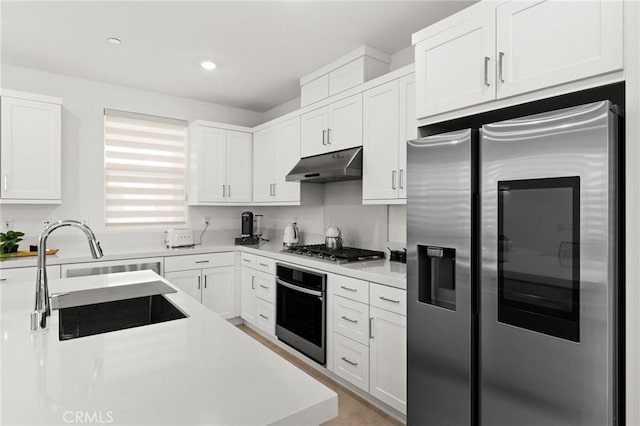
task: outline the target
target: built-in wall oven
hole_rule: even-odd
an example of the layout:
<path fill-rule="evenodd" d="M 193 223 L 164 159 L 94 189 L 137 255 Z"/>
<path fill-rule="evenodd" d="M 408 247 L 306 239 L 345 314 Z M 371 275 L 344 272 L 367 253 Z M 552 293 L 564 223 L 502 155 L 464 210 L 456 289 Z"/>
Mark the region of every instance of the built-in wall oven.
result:
<path fill-rule="evenodd" d="M 326 364 L 326 274 L 306 270 L 282 264 L 276 264 L 276 335 L 279 339 L 322 365 Z"/>

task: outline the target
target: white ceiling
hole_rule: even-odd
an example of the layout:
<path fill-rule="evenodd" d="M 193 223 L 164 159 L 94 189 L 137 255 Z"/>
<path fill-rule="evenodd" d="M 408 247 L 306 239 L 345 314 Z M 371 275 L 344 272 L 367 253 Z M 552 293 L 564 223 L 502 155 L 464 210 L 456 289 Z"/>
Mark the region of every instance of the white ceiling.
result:
<path fill-rule="evenodd" d="M 253 1 L 164 1 L 148 2 L 77 1 L 13 2 L 1 1 L 1 61 L 5 63 L 222 104 L 262 112 L 299 96 L 299 78 L 364 44 L 393 54 L 410 45 L 410 34 L 469 5 L 471 1 Z M 199 61 L 209 58 L 218 64 L 218 69 L 209 73 L 199 67 Z M 106 37 L 119 37 L 124 42 L 117 46 L 107 43 Z"/>

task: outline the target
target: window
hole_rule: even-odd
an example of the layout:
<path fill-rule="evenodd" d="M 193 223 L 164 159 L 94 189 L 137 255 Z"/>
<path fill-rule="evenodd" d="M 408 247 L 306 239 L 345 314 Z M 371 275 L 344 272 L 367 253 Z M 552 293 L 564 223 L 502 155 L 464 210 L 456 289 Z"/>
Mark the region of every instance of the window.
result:
<path fill-rule="evenodd" d="M 111 110 L 105 110 L 105 226 L 178 225 L 186 225 L 186 125 L 184 121 Z"/>

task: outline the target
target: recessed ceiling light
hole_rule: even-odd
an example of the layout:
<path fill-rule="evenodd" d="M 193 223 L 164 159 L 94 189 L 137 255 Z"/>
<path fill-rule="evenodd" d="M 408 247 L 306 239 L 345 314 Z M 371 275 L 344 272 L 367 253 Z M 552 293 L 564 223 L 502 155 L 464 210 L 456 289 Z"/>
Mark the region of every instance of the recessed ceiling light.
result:
<path fill-rule="evenodd" d="M 210 61 L 202 61 L 200 64 L 202 68 L 209 71 L 213 70 L 216 68 L 216 64 L 214 62 Z"/>
<path fill-rule="evenodd" d="M 116 45 L 121 44 L 121 40 L 117 38 L 113 37 L 111 37 L 107 39 L 109 43 Z"/>

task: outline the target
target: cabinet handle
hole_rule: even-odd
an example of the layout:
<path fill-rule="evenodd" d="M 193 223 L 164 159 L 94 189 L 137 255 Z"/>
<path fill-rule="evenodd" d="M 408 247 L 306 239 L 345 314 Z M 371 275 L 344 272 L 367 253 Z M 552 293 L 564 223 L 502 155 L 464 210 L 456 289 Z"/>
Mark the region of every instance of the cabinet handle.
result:
<path fill-rule="evenodd" d="M 269 287 L 267 286 L 265 286 L 261 284 L 260 287 L 265 289 L 269 289 Z"/>
<path fill-rule="evenodd" d="M 251 284 L 252 290 L 255 289 L 255 276 L 252 276 L 251 279 Z"/>
<path fill-rule="evenodd" d="M 373 331 L 373 322 L 374 318 L 372 317 L 370 317 L 369 320 L 369 338 L 372 339 L 374 338 Z"/>
<path fill-rule="evenodd" d="M 327 130 L 327 144 L 330 145 L 331 143 L 331 130 L 329 127 Z"/>
<path fill-rule="evenodd" d="M 396 170 L 393 170 L 392 173 L 392 189 L 396 190 Z"/>
<path fill-rule="evenodd" d="M 268 319 L 267 320 L 270 318 L 262 314 L 260 314 L 258 315 L 264 319 Z"/>
<path fill-rule="evenodd" d="M 201 278 L 202 277 L 198 276 L 198 280 L 197 289 L 200 290 L 201 288 Z"/>
<path fill-rule="evenodd" d="M 503 72 L 503 60 L 505 53 L 503 52 L 499 52 L 499 81 L 502 83 L 504 83 Z"/>
<path fill-rule="evenodd" d="M 275 182 L 273 185 L 274 190 L 273 191 L 273 195 L 274 197 L 277 196 L 277 185 Z"/>
<path fill-rule="evenodd" d="M 488 72 L 488 65 L 490 58 L 487 56 L 485 56 L 484 59 L 484 83 L 486 86 L 490 86 Z"/>
<path fill-rule="evenodd" d="M 249 259 L 241 259 L 245 262 L 247 262 L 251 263 L 251 260 Z"/>
<path fill-rule="evenodd" d="M 268 267 L 268 264 L 263 263 L 259 263 L 259 265 L 264 267 Z"/>
<path fill-rule="evenodd" d="M 204 279 L 204 287 L 206 290 L 207 286 L 207 277 L 205 274 Z"/>
<path fill-rule="evenodd" d="M 358 320 L 354 320 L 346 316 L 342 316 L 341 318 L 349 322 L 356 324 L 358 323 Z"/>
<path fill-rule="evenodd" d="M 227 196 L 230 197 L 231 197 L 231 186 L 229 185 L 227 185 Z"/>
<path fill-rule="evenodd" d="M 356 362 L 354 362 L 345 357 L 340 358 L 345 362 L 353 366 L 357 366 L 359 364 Z"/>
<path fill-rule="evenodd" d="M 3 180 L 4 191 L 7 191 L 8 189 L 8 179 L 7 175 L 4 175 Z"/>
<path fill-rule="evenodd" d="M 195 261 L 196 265 L 197 264 L 209 263 L 209 260 L 202 260 L 198 261 Z"/>
<path fill-rule="evenodd" d="M 0 278 L 0 282 L 3 282 L 8 280 L 5 278 Z"/>
<path fill-rule="evenodd" d="M 322 144 L 324 145 L 328 144 L 326 142 L 326 132 L 327 134 L 326 130 L 323 130 L 322 133 Z"/>
<path fill-rule="evenodd" d="M 400 300 L 396 300 L 387 298 L 383 296 L 379 296 L 379 299 L 389 302 L 395 303 L 398 304 L 400 303 Z"/>
<path fill-rule="evenodd" d="M 223 184 L 222 187 L 222 196 L 223 198 L 226 197 L 226 185 Z"/>
<path fill-rule="evenodd" d="M 345 290 L 353 292 L 357 292 L 357 289 L 352 288 L 344 286 L 339 287 Z"/>
<path fill-rule="evenodd" d="M 404 170 L 402 169 L 400 169 L 399 172 L 399 187 L 400 189 L 404 189 L 404 177 L 403 179 L 404 174 Z"/>

